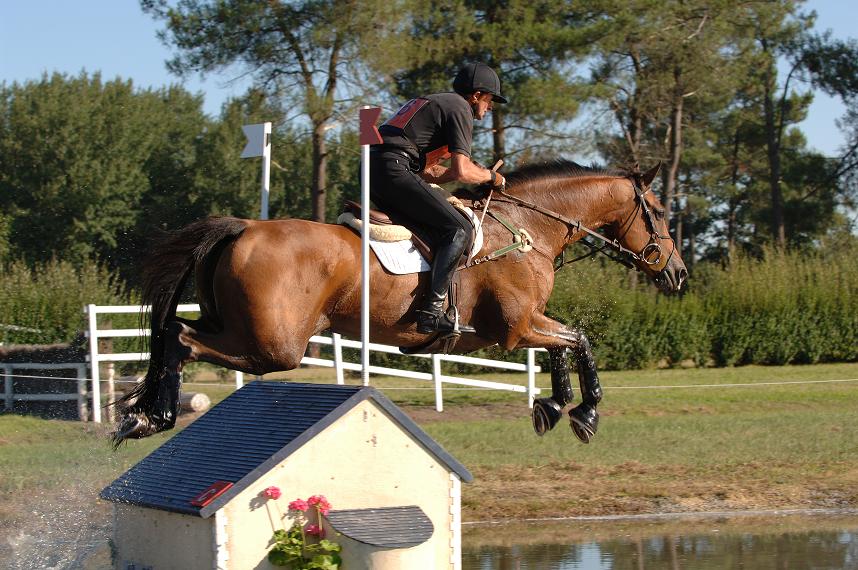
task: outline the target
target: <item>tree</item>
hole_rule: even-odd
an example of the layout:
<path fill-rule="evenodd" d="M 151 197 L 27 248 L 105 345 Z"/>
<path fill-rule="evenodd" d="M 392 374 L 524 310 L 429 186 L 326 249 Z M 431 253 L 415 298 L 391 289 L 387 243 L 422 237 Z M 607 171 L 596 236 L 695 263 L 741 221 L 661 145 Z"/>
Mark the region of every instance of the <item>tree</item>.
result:
<path fill-rule="evenodd" d="M 491 133 L 492 161 L 514 155 L 534 154 L 536 150 L 575 140 L 568 132 L 569 123 L 578 113 L 580 101 L 585 99 L 581 81 L 575 78 L 574 62 L 589 52 L 595 37 L 607 33 L 607 24 L 598 14 L 569 2 L 509 0 L 501 2 L 481 0 L 447 0 L 442 2 L 418 3 L 412 7 L 411 25 L 394 31 L 386 37 L 386 42 L 396 47 L 397 57 L 390 58 L 388 52 L 368 56 L 370 67 L 390 77 L 399 101 L 419 94 L 451 90 L 451 80 L 464 62 L 481 61 L 495 69 L 501 78 L 503 91 L 510 101 L 508 105 L 496 105 L 491 114 L 491 127 L 484 130 Z"/>
<path fill-rule="evenodd" d="M 45 262 L 60 252 L 63 258 L 79 262 L 94 257 L 115 263 L 113 258 L 121 235 L 133 226 L 139 202 L 148 187 L 145 163 L 157 138 L 158 118 L 166 111 L 160 93 L 148 91 L 137 93 L 130 81 L 115 80 L 103 83 L 99 75 L 88 76 L 83 73 L 73 78 L 57 74 L 34 81 L 2 88 L 3 114 L 0 118 L 0 203 L 8 224 L 8 243 L 18 257 L 33 262 Z"/>
<path fill-rule="evenodd" d="M 604 38 L 592 66 L 592 84 L 603 87 L 595 94 L 613 113 L 620 136 L 603 137 L 600 145 L 604 153 L 618 163 L 639 164 L 660 160 L 666 164 L 662 172 L 662 196 L 667 218 L 671 219 L 677 192 L 677 182 L 685 147 L 683 139 L 690 115 L 702 116 L 701 110 L 725 105 L 736 77 L 731 71 L 735 55 L 731 49 L 735 37 L 728 17 L 738 2 L 725 0 L 719 2 L 685 1 L 653 2 L 649 0 L 638 0 L 630 4 L 624 2 L 622 7 L 606 1 L 606 10 L 615 21 L 615 33 Z M 698 107 L 694 113 L 689 113 L 689 103 Z"/>
<path fill-rule="evenodd" d="M 308 0 L 301 2 L 242 0 L 181 0 L 172 8 L 166 0 L 141 0 L 142 9 L 167 25 L 161 36 L 166 43 L 175 47 L 179 52 L 167 65 L 176 74 L 217 72 L 236 66 L 252 77 L 256 86 L 288 102 L 287 106 L 309 121 L 312 144 L 312 220 L 325 221 L 326 196 L 329 186 L 327 175 L 328 151 L 326 137 L 333 120 L 352 94 L 343 85 L 359 67 L 357 57 L 363 40 L 375 33 L 375 21 L 384 22 L 392 7 L 389 3 L 346 0 Z"/>

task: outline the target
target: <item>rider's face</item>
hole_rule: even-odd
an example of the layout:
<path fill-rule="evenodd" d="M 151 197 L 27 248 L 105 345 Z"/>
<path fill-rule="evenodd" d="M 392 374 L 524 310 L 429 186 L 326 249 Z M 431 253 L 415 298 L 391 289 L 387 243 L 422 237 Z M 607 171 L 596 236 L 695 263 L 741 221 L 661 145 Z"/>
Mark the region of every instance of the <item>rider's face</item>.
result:
<path fill-rule="evenodd" d="M 493 94 L 477 92 L 471 95 L 471 100 L 474 110 L 475 118 L 479 120 L 483 119 L 486 113 L 492 110 L 492 106 Z"/>

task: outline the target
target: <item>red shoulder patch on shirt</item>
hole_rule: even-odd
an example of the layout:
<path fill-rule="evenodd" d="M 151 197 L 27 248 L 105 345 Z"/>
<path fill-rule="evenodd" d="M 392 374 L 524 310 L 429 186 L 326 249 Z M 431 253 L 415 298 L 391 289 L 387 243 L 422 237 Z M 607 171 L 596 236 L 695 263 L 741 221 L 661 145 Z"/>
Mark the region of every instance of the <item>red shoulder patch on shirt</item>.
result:
<path fill-rule="evenodd" d="M 398 110 L 396 114 L 386 121 L 384 125 L 390 126 L 401 129 L 405 128 L 416 113 L 427 104 L 429 103 L 429 99 L 417 98 L 409 101 Z"/>

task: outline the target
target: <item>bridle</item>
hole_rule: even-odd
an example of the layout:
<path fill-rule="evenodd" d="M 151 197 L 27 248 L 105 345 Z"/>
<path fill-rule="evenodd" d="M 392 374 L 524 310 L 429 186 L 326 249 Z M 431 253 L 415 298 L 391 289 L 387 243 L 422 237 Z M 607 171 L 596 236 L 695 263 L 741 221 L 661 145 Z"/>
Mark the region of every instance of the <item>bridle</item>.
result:
<path fill-rule="evenodd" d="M 659 234 L 652 211 L 645 199 L 646 193 L 650 191 L 650 187 L 645 185 L 640 172 L 633 172 L 628 177 L 632 184 L 635 192 L 636 208 L 622 224 L 626 231 L 618 238 L 610 239 L 600 233 L 585 226 L 579 221 L 506 193 L 504 189 L 494 189 L 494 193 L 501 196 L 494 201 L 507 202 L 536 211 L 567 226 L 567 243 L 575 233 L 583 232 L 587 235 L 579 240 L 593 251 L 569 261 L 563 259 L 565 249 L 561 251 L 559 264 L 555 262 L 555 272 L 564 266 L 597 254 L 602 253 L 614 261 L 627 267 L 639 270 L 636 261 L 651 266 L 660 264 L 663 253 L 659 240 L 670 239 L 670 237 Z M 650 235 L 649 241 L 639 253 L 626 248 L 619 242 L 631 230 L 631 222 L 641 209 Z M 676 247 L 674 242 L 665 267 L 669 264 Z M 602 243 L 601 248 L 586 239 L 591 238 Z M 482 207 L 475 202 L 475 208 Z M 655 259 L 650 261 L 654 253 Z M 612 252 L 605 251 L 608 247 Z"/>

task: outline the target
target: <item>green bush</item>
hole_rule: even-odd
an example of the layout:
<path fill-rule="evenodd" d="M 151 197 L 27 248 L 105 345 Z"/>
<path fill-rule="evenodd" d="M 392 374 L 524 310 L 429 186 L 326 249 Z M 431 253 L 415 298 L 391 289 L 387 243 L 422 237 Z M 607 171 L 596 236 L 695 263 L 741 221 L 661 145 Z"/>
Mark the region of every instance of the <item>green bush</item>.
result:
<path fill-rule="evenodd" d="M 86 318 L 83 309 L 86 304 L 126 304 L 130 301 L 120 280 L 108 270 L 94 263 L 76 267 L 68 262 L 54 260 L 31 268 L 19 260 L 6 264 L 0 276 L 0 342 L 7 344 L 41 344 L 71 341 L 78 332 L 86 329 Z"/>
<path fill-rule="evenodd" d="M 858 262 L 855 247 L 814 253 L 766 251 L 761 259 L 737 255 L 725 269 L 715 265 L 698 265 L 692 275 L 689 290 L 682 298 L 659 295 L 645 279 L 632 280 L 625 268 L 601 262 L 586 262 L 566 268 L 560 273 L 549 306 L 550 314 L 569 325 L 581 328 L 591 337 L 600 367 L 611 369 L 639 368 L 660 365 L 676 365 L 690 361 L 698 365 L 710 363 L 721 366 L 852 361 L 858 359 Z"/>
<path fill-rule="evenodd" d="M 858 254 L 854 247 L 812 254 L 769 251 L 760 259 L 738 256 L 727 266 L 697 264 L 692 274 L 689 291 L 681 297 L 662 296 L 643 276 L 606 261 L 585 261 L 565 268 L 558 274 L 547 312 L 552 317 L 585 332 L 591 340 L 600 369 L 626 369 L 694 364 L 726 366 L 765 364 L 816 363 L 858 360 Z M 138 299 L 131 298 L 116 275 L 94 263 L 79 268 L 59 260 L 30 268 L 22 262 L 7 263 L 0 279 L 0 343 L 51 343 L 71 340 L 85 325 L 84 304 L 134 304 Z M 431 362 L 393 355 L 373 354 L 373 364 L 385 366 L 404 365 L 431 372 Z M 507 353 L 496 347 L 474 353 L 478 356 L 524 362 L 525 351 Z M 130 328 L 138 324 L 139 315 L 116 315 L 101 327 Z M 479 366 L 447 364 L 445 373 L 464 374 L 482 371 Z M 140 350 L 139 339 L 116 339 L 114 350 Z M 548 369 L 547 355 L 539 354 L 539 364 Z M 358 360 L 356 350 L 349 353 Z"/>

